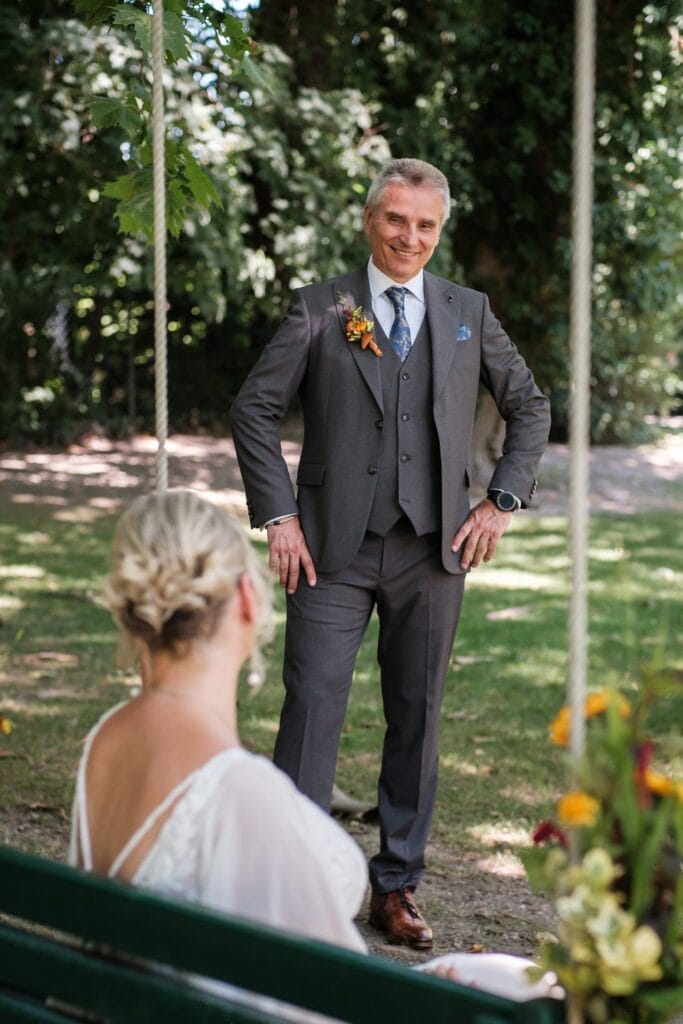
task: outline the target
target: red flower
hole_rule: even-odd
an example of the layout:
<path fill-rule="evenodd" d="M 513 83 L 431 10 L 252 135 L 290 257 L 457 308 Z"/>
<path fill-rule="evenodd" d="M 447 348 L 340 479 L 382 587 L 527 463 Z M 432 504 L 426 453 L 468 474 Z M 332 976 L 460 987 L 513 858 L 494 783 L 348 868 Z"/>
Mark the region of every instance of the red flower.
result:
<path fill-rule="evenodd" d="M 532 834 L 533 843 L 536 845 L 553 840 L 557 842 L 565 849 L 568 847 L 568 841 L 565 832 L 552 821 L 547 820 L 540 823 L 536 827 Z"/>
<path fill-rule="evenodd" d="M 647 779 L 655 748 L 654 742 L 648 739 L 639 744 L 635 753 L 635 782 L 639 806 L 642 808 L 648 808 L 652 803 L 652 796 L 651 789 L 647 782 Z"/>

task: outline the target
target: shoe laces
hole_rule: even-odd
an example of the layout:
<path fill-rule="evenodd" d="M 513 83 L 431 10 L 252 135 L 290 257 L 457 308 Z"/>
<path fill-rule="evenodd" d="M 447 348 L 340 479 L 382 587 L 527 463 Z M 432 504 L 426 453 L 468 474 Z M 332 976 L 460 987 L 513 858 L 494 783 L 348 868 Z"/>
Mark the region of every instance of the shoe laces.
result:
<path fill-rule="evenodd" d="M 413 894 L 411 890 L 405 887 L 398 890 L 399 901 L 402 907 L 408 911 L 413 918 L 420 918 L 421 915 L 414 900 Z"/>

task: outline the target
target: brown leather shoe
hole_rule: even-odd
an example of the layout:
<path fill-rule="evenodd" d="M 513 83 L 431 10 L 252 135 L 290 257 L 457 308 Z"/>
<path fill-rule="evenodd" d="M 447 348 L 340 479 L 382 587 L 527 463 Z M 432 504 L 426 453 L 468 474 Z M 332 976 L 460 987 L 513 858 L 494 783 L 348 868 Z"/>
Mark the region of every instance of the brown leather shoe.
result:
<path fill-rule="evenodd" d="M 416 949 L 430 949 L 433 941 L 432 930 L 422 916 L 414 900 L 413 892 L 410 888 L 404 887 L 388 893 L 373 893 L 371 897 L 369 923 L 379 930 L 387 932 L 388 942 L 395 944 L 406 944 Z"/>

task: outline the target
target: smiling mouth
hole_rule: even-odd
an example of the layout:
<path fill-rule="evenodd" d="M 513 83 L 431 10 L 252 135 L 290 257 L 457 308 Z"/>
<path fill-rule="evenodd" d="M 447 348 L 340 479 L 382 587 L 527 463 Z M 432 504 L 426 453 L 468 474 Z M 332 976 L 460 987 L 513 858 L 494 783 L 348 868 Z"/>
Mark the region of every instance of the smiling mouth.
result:
<path fill-rule="evenodd" d="M 392 246 L 392 251 L 401 257 L 406 257 L 410 258 L 418 256 L 420 254 L 416 251 L 403 250 Z"/>

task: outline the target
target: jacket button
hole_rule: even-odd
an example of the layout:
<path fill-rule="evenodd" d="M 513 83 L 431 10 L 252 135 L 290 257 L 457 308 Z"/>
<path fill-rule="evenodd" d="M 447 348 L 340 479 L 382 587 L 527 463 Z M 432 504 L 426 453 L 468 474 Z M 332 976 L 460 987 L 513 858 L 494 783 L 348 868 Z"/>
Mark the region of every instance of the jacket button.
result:
<path fill-rule="evenodd" d="M 410 417 L 409 418 L 409 414 L 405 413 L 401 415 L 401 420 L 404 422 L 408 421 Z"/>
<path fill-rule="evenodd" d="M 405 381 L 406 380 L 410 380 L 409 375 L 407 372 L 403 372 L 401 375 L 401 379 Z"/>
<path fill-rule="evenodd" d="M 368 473 L 371 475 L 375 475 L 377 472 L 377 466 L 375 465 L 372 465 L 368 466 Z"/>
<path fill-rule="evenodd" d="M 403 463 L 410 461 L 410 456 L 407 454 L 402 454 L 400 457 L 400 461 Z"/>
<path fill-rule="evenodd" d="M 379 419 L 375 422 L 375 424 L 376 428 L 382 430 L 384 425 L 383 420 Z"/>

